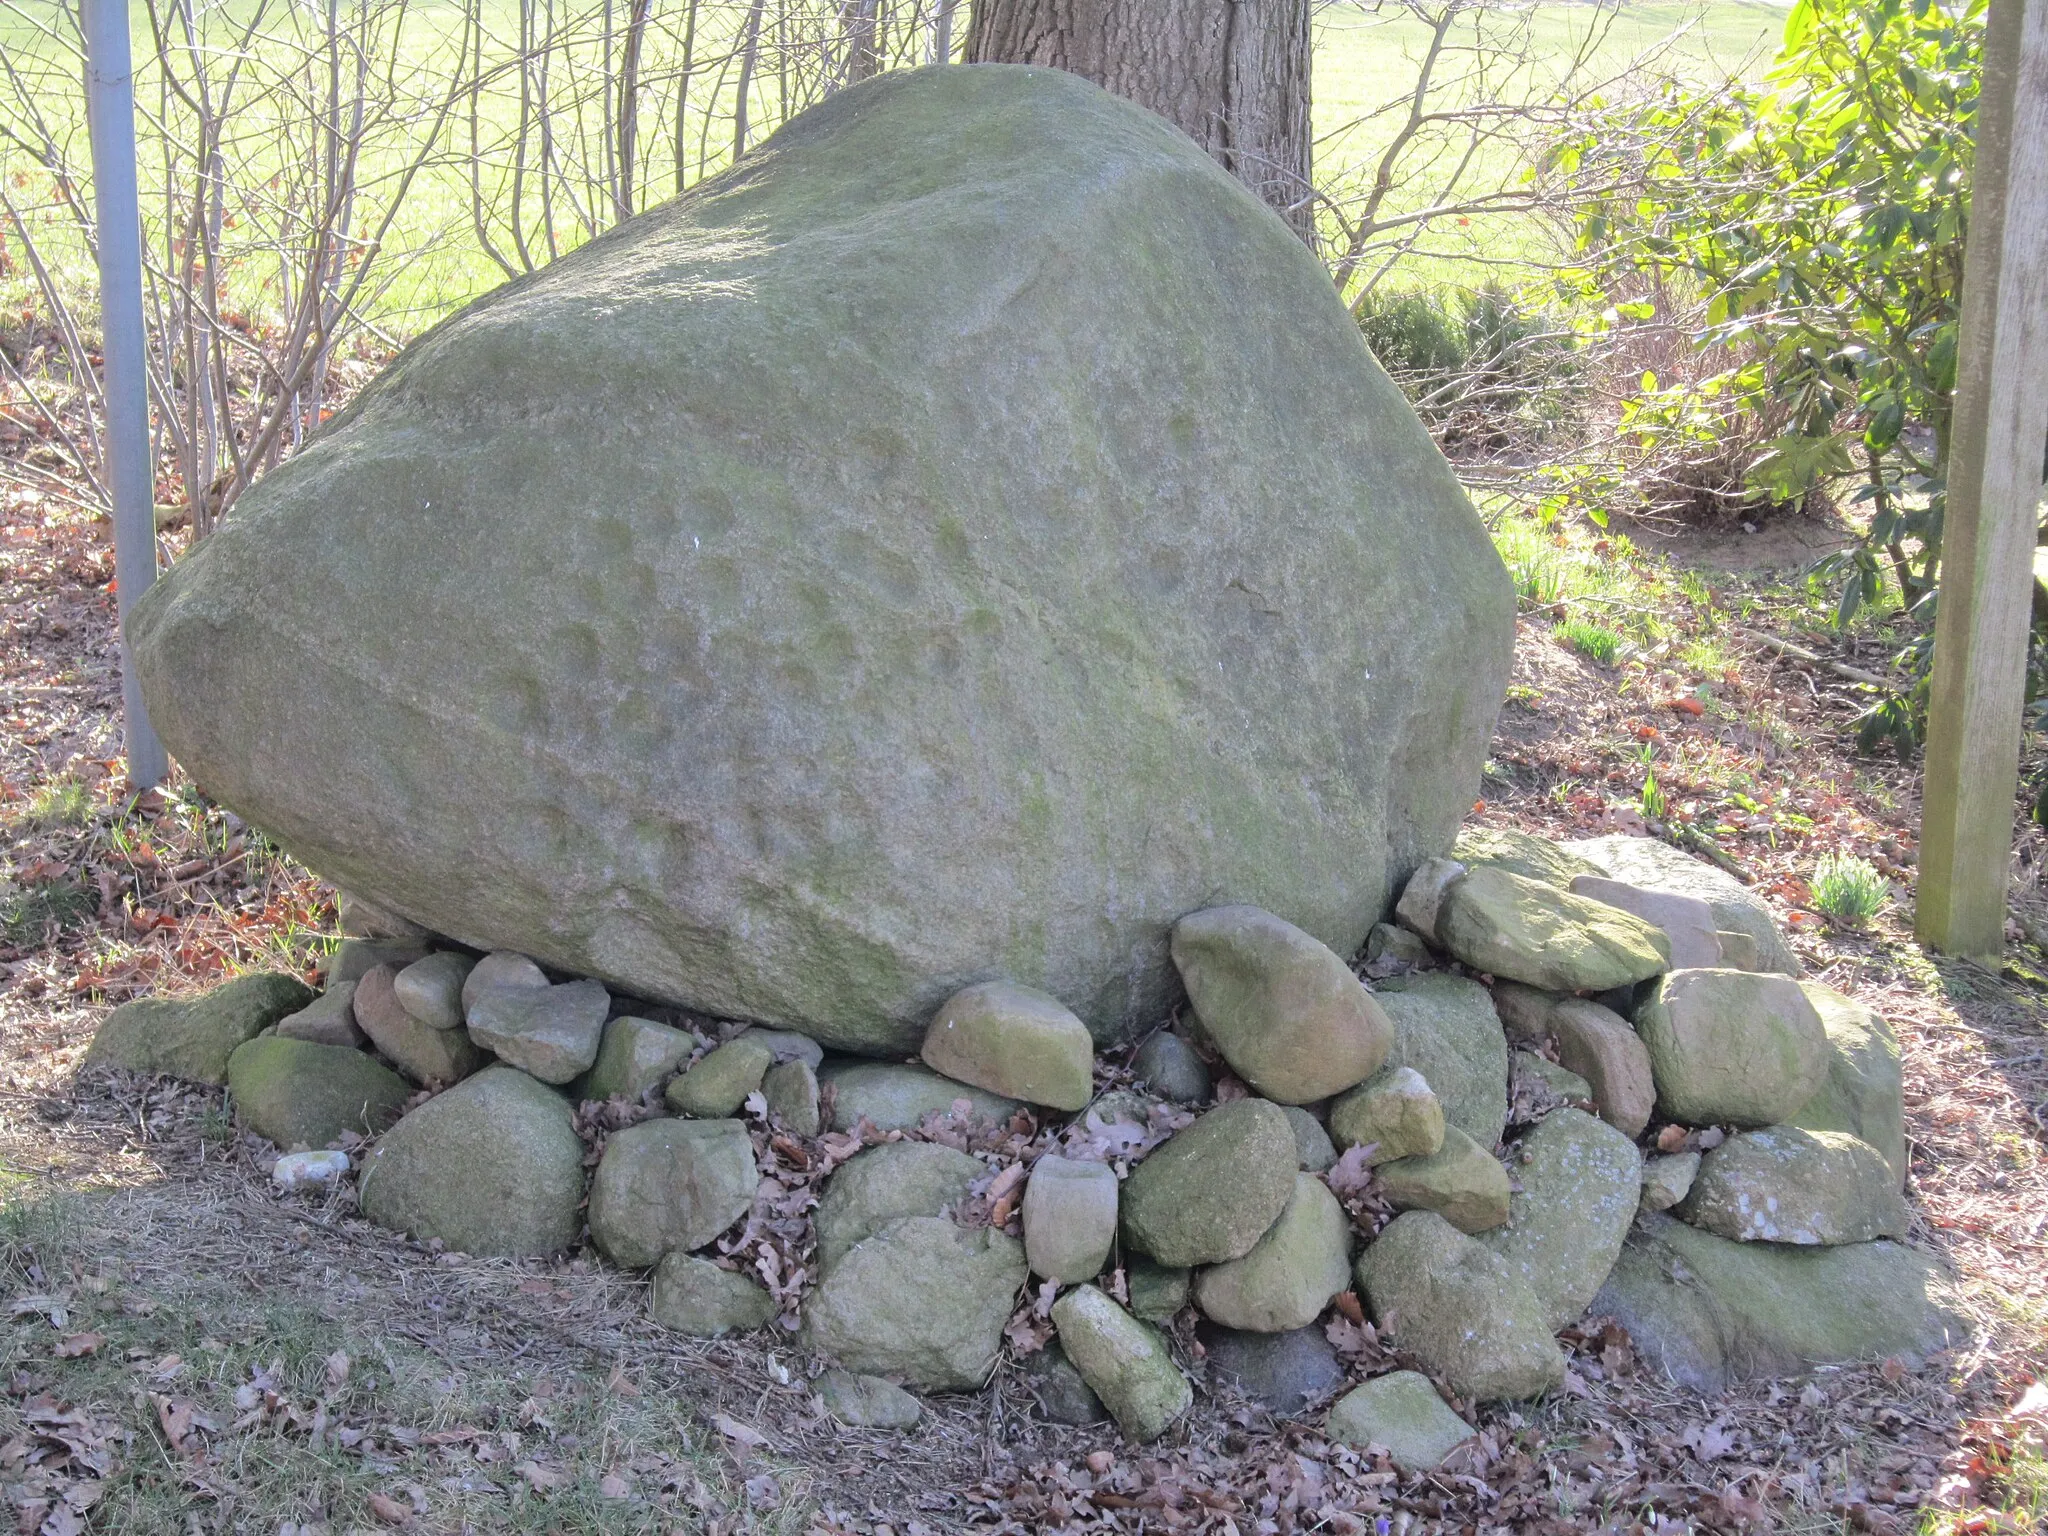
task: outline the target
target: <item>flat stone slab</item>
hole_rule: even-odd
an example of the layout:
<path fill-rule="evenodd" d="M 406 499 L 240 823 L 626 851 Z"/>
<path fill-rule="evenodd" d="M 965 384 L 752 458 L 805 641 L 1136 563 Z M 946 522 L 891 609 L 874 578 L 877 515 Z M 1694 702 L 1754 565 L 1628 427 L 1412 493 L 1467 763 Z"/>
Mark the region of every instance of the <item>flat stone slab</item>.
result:
<path fill-rule="evenodd" d="M 1446 951 L 1475 970 L 1558 992 L 1597 992 L 1644 981 L 1669 967 L 1669 942 L 1660 930 L 1621 910 L 1491 866 L 1481 866 L 1453 885 L 1445 895 L 1436 922 L 1438 942 Z"/>

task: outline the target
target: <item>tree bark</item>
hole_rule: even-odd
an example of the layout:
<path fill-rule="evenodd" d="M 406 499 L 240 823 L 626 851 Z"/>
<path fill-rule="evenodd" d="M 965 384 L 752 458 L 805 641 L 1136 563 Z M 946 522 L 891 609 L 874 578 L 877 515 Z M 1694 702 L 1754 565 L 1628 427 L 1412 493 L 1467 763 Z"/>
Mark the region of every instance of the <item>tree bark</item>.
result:
<path fill-rule="evenodd" d="M 1304 240 L 1314 245 L 1311 169 L 1310 86 L 1311 38 L 1309 0 L 974 0 L 966 48 L 968 63 L 1030 63 L 1074 72 L 1163 116 L 1184 131 L 1287 220 Z"/>

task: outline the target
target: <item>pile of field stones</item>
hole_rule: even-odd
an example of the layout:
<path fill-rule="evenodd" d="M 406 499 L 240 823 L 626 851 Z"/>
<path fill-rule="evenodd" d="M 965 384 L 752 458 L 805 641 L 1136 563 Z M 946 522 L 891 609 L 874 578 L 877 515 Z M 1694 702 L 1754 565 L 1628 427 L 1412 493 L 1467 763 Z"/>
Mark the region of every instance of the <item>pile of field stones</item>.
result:
<path fill-rule="evenodd" d="M 551 1256 L 587 1241 L 619 1267 L 651 1271 L 651 1317 L 688 1335 L 790 1327 L 823 1364 L 818 1396 L 845 1423 L 914 1423 L 918 1391 L 975 1390 L 1014 1352 L 1048 1416 L 1077 1423 L 1108 1415 L 1135 1441 L 1161 1436 L 1191 1407 L 1189 1374 L 1226 1372 L 1280 1414 L 1324 1411 L 1327 1435 L 1431 1468 L 1471 1433 L 1450 1403 L 1536 1397 L 1565 1379 L 1558 1333 L 1588 1312 L 1621 1318 L 1650 1362 L 1699 1385 L 1831 1359 L 1942 1347 L 1955 1326 L 1927 1295 L 1932 1266 L 1899 1243 L 1909 1224 L 1898 1046 L 1881 1018 L 1798 971 L 1766 908 L 1735 879 L 1649 838 L 1606 838 L 1565 846 L 1511 831 L 1467 829 L 1450 857 L 1424 863 L 1353 965 L 1280 917 L 1243 905 L 1193 912 L 1169 936 L 1190 1005 L 1139 1045 L 1098 1054 L 1086 1024 L 1049 995 L 996 980 L 964 988 L 938 1009 L 915 1064 L 831 1057 L 800 1032 L 754 1026 L 676 1027 L 588 979 L 553 979 L 526 956 L 462 951 L 358 902 L 317 994 L 287 975 L 245 975 L 196 1000 L 131 1002 L 103 1022 L 86 1064 L 226 1084 L 242 1125 L 278 1146 L 280 1186 L 355 1176 L 361 1213 L 422 1242 L 476 1254 Z M 770 1215 L 774 1145 L 831 1171 L 803 1201 L 809 1240 L 773 1295 L 733 1239 Z M 1360 1310 L 1414 1367 L 1353 1384 L 1325 1333 Z M 586 1139 L 593 1102 L 615 1110 L 597 1157 Z"/>

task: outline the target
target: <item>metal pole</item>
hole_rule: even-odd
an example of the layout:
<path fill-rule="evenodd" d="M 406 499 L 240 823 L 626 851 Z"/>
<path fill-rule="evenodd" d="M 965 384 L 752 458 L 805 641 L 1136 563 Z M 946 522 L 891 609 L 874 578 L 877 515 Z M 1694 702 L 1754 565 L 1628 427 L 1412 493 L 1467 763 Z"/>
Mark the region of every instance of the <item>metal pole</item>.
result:
<path fill-rule="evenodd" d="M 130 783 L 139 790 L 155 786 L 168 774 L 168 758 L 147 717 L 124 627 L 129 610 L 157 577 L 153 466 L 150 452 L 131 48 L 127 0 L 82 0 L 91 153 L 95 184 L 100 278 L 107 473 L 112 499 L 126 756 Z"/>

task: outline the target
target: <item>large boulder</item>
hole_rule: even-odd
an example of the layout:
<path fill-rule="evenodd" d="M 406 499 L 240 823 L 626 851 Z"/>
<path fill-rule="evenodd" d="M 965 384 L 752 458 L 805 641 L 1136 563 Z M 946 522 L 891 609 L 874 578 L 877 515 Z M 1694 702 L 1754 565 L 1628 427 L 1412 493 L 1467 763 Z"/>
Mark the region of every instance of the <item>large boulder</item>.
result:
<path fill-rule="evenodd" d="M 1512 1195 L 1508 1224 L 1481 1234 L 1479 1240 L 1509 1263 L 1543 1302 L 1552 1328 L 1561 1328 L 1578 1318 L 1610 1273 L 1641 1201 L 1643 1159 L 1630 1138 L 1603 1121 L 1572 1107 L 1550 1113 L 1519 1141 L 1512 1159 L 1521 1188 Z"/>
<path fill-rule="evenodd" d="M 1889 1165 L 1873 1146 L 1844 1132 L 1776 1126 L 1736 1135 L 1706 1154 L 1680 1213 L 1692 1224 L 1730 1239 L 1821 1246 L 1864 1242 L 1880 1237 L 1905 1238 L 1912 1216 Z"/>
<path fill-rule="evenodd" d="M 1439 975 L 1417 975 L 1384 982 L 1376 998 L 1394 1025 L 1394 1041 L 1386 1065 L 1415 1069 L 1438 1097 L 1445 1121 L 1489 1150 L 1498 1144 L 1505 1124 L 1509 1058 L 1506 1036 L 1486 988 L 1468 978 Z"/>
<path fill-rule="evenodd" d="M 1747 935 L 1755 945 L 1755 968 L 1799 976 L 1801 968 L 1762 897 L 1745 887 L 1734 875 L 1654 838 L 1617 834 L 1564 843 L 1561 850 L 1568 856 L 1594 865 L 1598 872 L 1647 890 L 1665 890 L 1698 897 L 1710 905 L 1718 929 Z"/>
<path fill-rule="evenodd" d="M 1941 1274 L 1928 1256 L 1887 1241 L 1826 1248 L 1728 1240 L 1654 1213 L 1641 1219 L 1591 1310 L 1619 1320 L 1651 1366 L 1699 1392 L 1718 1393 L 1733 1379 L 1800 1373 L 1815 1365 L 1925 1354 L 1964 1343 L 1968 1326 L 1947 1306 Z"/>
<path fill-rule="evenodd" d="M 1208 1317 L 1230 1328 L 1251 1332 L 1280 1333 L 1302 1328 L 1313 1322 L 1335 1295 L 1347 1288 L 1350 1276 L 1351 1234 L 1349 1219 L 1333 1193 L 1314 1174 L 1296 1174 L 1294 1193 L 1280 1216 L 1245 1256 L 1201 1270 L 1194 1278 L 1195 1302 Z"/>
<path fill-rule="evenodd" d="M 936 1143 L 905 1140 L 862 1149 L 830 1176 L 817 1206 L 813 1222 L 820 1265 L 828 1268 L 844 1253 L 891 1221 L 913 1216 L 936 1217 L 965 1202 L 975 1181 L 988 1171 L 971 1155 Z"/>
<path fill-rule="evenodd" d="M 425 1102 L 393 1126 L 365 1157 L 358 1192 L 362 1211 L 371 1221 L 468 1253 L 487 1256 L 546 1256 L 575 1242 L 582 1224 L 583 1148 L 566 1098 L 520 1071 L 495 1065 Z"/>
<path fill-rule="evenodd" d="M 202 995 L 185 999 L 144 999 L 118 1006 L 101 1023 L 81 1062 L 84 1069 L 117 1069 L 219 1085 L 227 1081 L 229 1059 L 237 1048 L 272 1025 L 315 1002 L 315 993 L 294 977 L 273 973 L 258 973 L 237 978 Z"/>
<path fill-rule="evenodd" d="M 753 1145 L 743 1122 L 729 1119 L 685 1120 L 662 1118 L 630 1126 L 611 1135 L 590 1186 L 588 1220 L 593 1241 L 613 1262 L 625 1267 L 655 1266 L 670 1251 L 689 1251 L 705 1246 L 751 1209 L 759 1180 Z"/>
<path fill-rule="evenodd" d="M 251 1039 L 236 1050 L 228 1063 L 228 1087 L 240 1120 L 249 1128 L 287 1150 L 295 1146 L 325 1148 L 346 1133 L 375 1134 L 397 1121 L 413 1089 L 400 1077 L 362 1051 L 279 1036 Z"/>
<path fill-rule="evenodd" d="M 1372 357 L 1319 262 L 1278 217 L 1170 124 L 1063 71 L 985 66 L 896 72 L 825 99 L 722 176 L 480 299 L 424 336 L 143 598 L 129 625 L 151 718 L 194 778 L 347 888 L 474 948 L 514 947 L 551 966 L 719 1017 L 790 1023 L 841 1049 L 909 1052 L 946 996 L 995 975 L 1057 995 L 1105 1039 L 1158 1020 L 1176 996 L 1166 931 L 1180 915 L 1219 900 L 1259 904 L 1350 955 L 1411 866 L 1447 843 L 1472 800 L 1511 657 L 1513 589 L 1482 525 L 1422 426 Z"/>
<path fill-rule="evenodd" d="M 1565 1362 L 1548 1323 L 1544 1304 L 1505 1260 L 1431 1211 L 1408 1211 L 1390 1222 L 1357 1260 L 1358 1284 L 1376 1322 L 1401 1352 L 1413 1356 L 1460 1395 L 1482 1400 L 1533 1397 L 1564 1380 Z"/>
<path fill-rule="evenodd" d="M 1132 1172 L 1122 1188 L 1121 1213 L 1124 1236 L 1131 1247 L 1167 1266 L 1220 1263 L 1246 1255 L 1280 1216 L 1294 1195 L 1298 1156 L 1292 1128 L 1280 1107 L 1264 1099 L 1243 1099 L 1210 1111 L 1151 1152 Z"/>
<path fill-rule="evenodd" d="M 854 1371 L 899 1378 L 911 1386 L 932 1390 L 979 1388 L 998 1359 L 1005 1324 L 1027 1273 L 1022 1244 L 989 1227 L 971 1231 L 943 1218 L 917 1216 L 890 1221 L 828 1265 L 802 1308 L 802 1336 L 807 1347 Z"/>
<path fill-rule="evenodd" d="M 1820 1015 L 1800 984 L 1782 975 L 1722 969 L 1684 969 L 1662 977 L 1635 1011 L 1635 1028 L 1650 1057 L 1658 1109 L 1671 1119 L 1689 1125 L 1767 1126 L 1789 1120 L 1828 1080 L 1831 1049 Z"/>
<path fill-rule="evenodd" d="M 1903 1106 L 1902 1058 L 1899 1043 L 1888 1023 L 1871 1009 L 1821 983 L 1805 981 L 1799 985 L 1819 1015 L 1827 1038 L 1827 1075 L 1818 1091 L 1792 1116 L 1789 1123 L 1809 1130 L 1846 1132 L 1874 1146 L 1885 1159 L 1897 1183 L 1902 1184 L 1908 1171 Z"/>
<path fill-rule="evenodd" d="M 1209 908 L 1184 918 L 1172 929 L 1171 952 L 1203 1031 L 1234 1070 L 1262 1096 L 1288 1105 L 1317 1101 L 1356 1085 L 1378 1069 L 1391 1046 L 1393 1027 L 1376 1001 L 1337 953 L 1294 925 L 1254 906 L 1237 905 Z"/>

